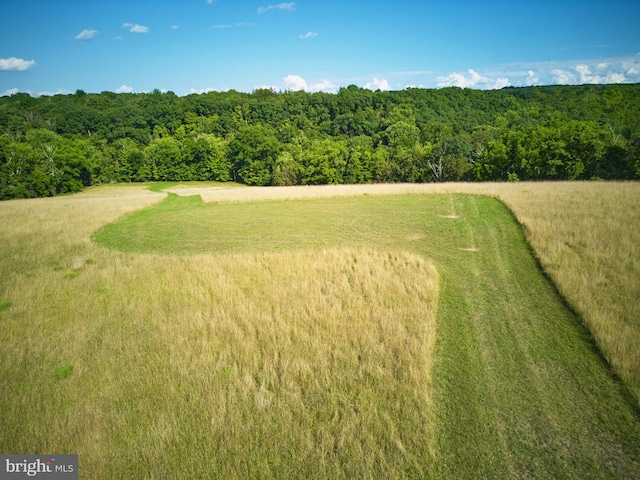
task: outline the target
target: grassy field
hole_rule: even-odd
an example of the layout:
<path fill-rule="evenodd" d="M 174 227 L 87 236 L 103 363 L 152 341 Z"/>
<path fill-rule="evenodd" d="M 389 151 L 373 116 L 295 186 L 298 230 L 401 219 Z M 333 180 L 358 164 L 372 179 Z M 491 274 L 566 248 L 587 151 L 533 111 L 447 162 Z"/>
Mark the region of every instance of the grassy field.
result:
<path fill-rule="evenodd" d="M 84 478 L 634 478 L 640 470 L 640 422 L 624 386 L 616 379 L 588 333 L 540 270 L 511 211 L 493 198 L 465 195 L 399 195 L 346 197 L 255 202 L 203 203 L 198 197 L 163 197 L 136 187 L 95 188 L 74 197 L 0 203 L 3 251 L 0 261 L 0 362 L 4 387 L 0 397 L 0 451 L 78 453 Z M 517 198 L 527 198 L 532 187 L 521 185 L 500 194 L 516 213 Z M 545 204 L 545 213 L 519 217 L 530 237 L 532 228 L 553 209 Z M 543 264 L 559 254 L 539 252 Z"/>
<path fill-rule="evenodd" d="M 488 195 L 502 200 L 511 210 L 525 230 L 527 239 L 545 272 L 550 276 L 567 302 L 579 315 L 595 338 L 600 349 L 633 393 L 640 409 L 640 282 L 640 184 L 636 182 L 538 182 L 534 183 L 471 183 L 362 185 L 314 187 L 294 187 L 274 188 L 266 187 L 238 189 L 223 185 L 216 188 L 204 188 L 192 185 L 177 185 L 168 190 L 181 195 L 201 195 L 207 202 L 232 202 L 270 199 L 277 200 L 364 195 L 381 195 L 451 193 Z"/>
<path fill-rule="evenodd" d="M 165 257 L 123 254 L 94 246 L 88 241 L 92 232 L 121 213 L 158 199 L 137 189 L 95 189 L 107 195 L 97 199 L 88 194 L 45 201 L 19 201 L 0 204 L 8 254 L 3 257 L 1 297 L 11 304 L 2 312 L 0 362 L 2 373 L 0 452 L 78 452 L 83 478 L 343 478 L 423 476 L 433 461 L 435 439 L 431 403 L 431 377 L 438 292 L 437 272 L 429 262 L 414 254 L 357 248 L 306 250 L 276 254 L 249 252 L 221 256 Z"/>

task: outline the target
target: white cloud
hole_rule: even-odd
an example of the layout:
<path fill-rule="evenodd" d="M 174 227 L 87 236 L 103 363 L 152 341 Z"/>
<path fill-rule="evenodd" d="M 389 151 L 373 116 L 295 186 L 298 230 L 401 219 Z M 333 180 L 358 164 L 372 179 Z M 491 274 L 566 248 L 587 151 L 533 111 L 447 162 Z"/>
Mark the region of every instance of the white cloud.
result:
<path fill-rule="evenodd" d="M 575 84 L 597 84 L 620 83 L 625 83 L 629 81 L 625 76 L 625 72 L 615 71 L 606 71 L 607 66 L 599 68 L 606 70 L 598 72 L 598 65 L 579 64 L 567 69 L 553 69 L 551 72 L 554 83 L 570 85 Z"/>
<path fill-rule="evenodd" d="M 577 65 L 575 68 L 579 75 L 579 83 L 586 84 L 599 84 L 604 83 L 608 84 L 613 83 L 626 83 L 627 79 L 624 72 L 607 70 L 609 69 L 609 64 L 605 62 L 601 62 L 594 66 L 590 66 L 586 64 Z M 626 70 L 631 73 L 634 72 L 632 68 Z"/>
<path fill-rule="evenodd" d="M 302 90 L 310 92 L 316 92 L 321 91 L 331 93 L 336 93 L 339 87 L 327 79 L 323 79 L 319 82 L 310 84 L 303 78 L 297 75 L 289 75 L 283 78 L 284 90 L 295 91 Z M 270 86 L 265 88 L 271 88 Z"/>
<path fill-rule="evenodd" d="M 537 85 L 539 82 L 539 78 L 533 70 L 528 70 L 527 72 L 527 76 L 524 81 L 524 82 L 526 86 L 530 86 Z"/>
<path fill-rule="evenodd" d="M 88 41 L 94 38 L 94 37 L 98 32 L 97 30 L 93 30 L 85 29 L 77 35 L 75 36 L 75 40 Z"/>
<path fill-rule="evenodd" d="M 114 40 L 122 40 L 122 36 L 116 36 L 115 35 Z"/>
<path fill-rule="evenodd" d="M 206 0 L 207 5 L 208 4 L 212 4 L 215 0 Z"/>
<path fill-rule="evenodd" d="M 284 2 L 279 4 L 273 5 L 269 5 L 266 7 L 259 7 L 258 9 L 258 13 L 260 14 L 265 13 L 271 10 L 275 10 L 275 9 L 287 11 L 293 11 L 295 8 L 295 2 Z"/>
<path fill-rule="evenodd" d="M 150 30 L 149 29 L 148 27 L 137 24 L 128 23 L 124 23 L 121 28 L 127 28 L 132 33 L 146 33 Z"/>
<path fill-rule="evenodd" d="M 461 73 L 454 72 L 445 77 L 446 76 L 441 76 L 436 79 L 436 85 L 439 87 L 447 87 L 454 86 L 462 88 L 496 89 L 499 89 L 511 85 L 507 77 L 498 78 L 492 78 L 480 75 L 472 69 L 468 69 L 468 77 Z"/>
<path fill-rule="evenodd" d="M 18 88 L 11 88 L 13 89 L 9 89 L 0 94 L 0 97 L 9 96 L 13 95 L 19 92 Z"/>
<path fill-rule="evenodd" d="M 640 83 L 640 54 L 626 57 L 613 57 L 563 61 L 533 62 L 506 65 L 502 66 L 502 71 L 490 76 L 507 76 L 517 86 L 561 84 L 567 85 L 586 84 L 633 83 Z"/>
<path fill-rule="evenodd" d="M 386 91 L 390 90 L 390 86 L 387 80 L 386 79 L 382 79 L 374 78 L 372 81 L 365 84 L 364 88 L 375 91 L 376 90 L 381 90 Z"/>
<path fill-rule="evenodd" d="M 441 76 L 437 78 L 437 86 L 441 87 L 458 86 L 456 87 L 466 88 L 475 86 L 478 82 L 480 80 L 481 76 L 474 71 L 470 69 L 468 71 L 470 77 L 466 77 L 461 73 L 454 72 L 445 77 Z"/>
<path fill-rule="evenodd" d="M 588 65 L 578 65 L 574 68 L 580 76 L 580 83 L 600 83 L 599 76 L 591 75 L 591 70 Z"/>
<path fill-rule="evenodd" d="M 573 72 L 562 69 L 557 68 L 551 70 L 551 73 L 554 83 L 559 84 L 577 84 L 577 76 Z"/>
<path fill-rule="evenodd" d="M 21 59 L 14 57 L 9 58 L 5 59 L 0 58 L 0 70 L 5 71 L 23 71 L 27 70 L 35 65 L 37 63 L 33 60 L 27 60 Z"/>
<path fill-rule="evenodd" d="M 190 94 L 203 94 L 215 91 L 215 89 L 211 87 L 207 87 L 203 89 L 198 89 L 190 88 Z"/>
<path fill-rule="evenodd" d="M 309 89 L 306 81 L 302 77 L 295 75 L 287 75 L 283 80 L 286 90 L 295 90 L 293 91 L 301 90 L 305 90 L 305 91 Z"/>
<path fill-rule="evenodd" d="M 486 88 L 491 89 L 501 89 L 512 85 L 510 83 L 508 79 L 509 78 L 503 77 L 505 78 L 498 78 L 489 83 L 488 83 Z"/>
<path fill-rule="evenodd" d="M 133 92 L 133 88 L 129 86 L 123 84 L 123 85 L 119 87 L 116 91 L 116 93 L 131 93 Z"/>
<path fill-rule="evenodd" d="M 611 72 L 612 73 L 609 73 L 604 77 L 605 83 L 627 83 L 627 79 L 624 74 Z"/>
<path fill-rule="evenodd" d="M 171 29 L 175 30 L 179 29 L 179 26 L 177 25 L 173 25 L 172 24 Z"/>
<path fill-rule="evenodd" d="M 321 91 L 329 93 L 336 93 L 339 87 L 328 80 L 324 79 L 319 82 L 312 84 L 309 87 L 311 92 Z"/>
<path fill-rule="evenodd" d="M 314 38 L 318 36 L 318 34 L 319 33 L 310 31 L 305 34 L 302 34 L 298 37 L 301 39 L 305 39 Z"/>

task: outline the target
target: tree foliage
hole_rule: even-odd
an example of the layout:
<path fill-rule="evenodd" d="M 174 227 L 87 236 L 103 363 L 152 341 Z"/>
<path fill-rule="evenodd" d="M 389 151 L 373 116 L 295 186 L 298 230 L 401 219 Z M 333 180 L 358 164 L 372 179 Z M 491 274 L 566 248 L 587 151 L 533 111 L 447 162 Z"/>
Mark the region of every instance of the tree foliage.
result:
<path fill-rule="evenodd" d="M 394 92 L 372 91 L 351 85 L 336 93 L 277 92 L 263 88 L 250 93 L 231 91 L 181 97 L 156 90 L 147 94 L 84 93 L 34 98 L 24 93 L 0 98 L 0 199 L 46 196 L 77 191 L 88 185 L 111 182 L 214 180 L 243 182 L 249 185 L 276 185 L 393 182 L 545 180 L 588 179 L 639 179 L 640 171 L 640 84 L 528 87 L 486 91 L 455 88 L 433 89 L 409 89 Z"/>

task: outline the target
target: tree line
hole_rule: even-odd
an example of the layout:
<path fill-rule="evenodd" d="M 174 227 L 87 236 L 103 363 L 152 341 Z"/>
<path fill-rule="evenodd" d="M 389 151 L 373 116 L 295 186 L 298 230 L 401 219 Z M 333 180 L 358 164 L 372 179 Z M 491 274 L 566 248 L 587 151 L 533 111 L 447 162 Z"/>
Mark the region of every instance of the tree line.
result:
<path fill-rule="evenodd" d="M 486 91 L 456 88 L 373 91 L 351 85 L 335 93 L 277 92 L 260 88 L 250 93 L 233 91 L 177 96 L 171 92 L 117 94 L 110 92 L 33 97 L 24 93 L 0 98 L 0 199 L 38 197 L 78 191 L 89 185 L 117 182 L 215 180 L 261 185 L 335 184 L 344 183 L 609 179 L 640 179 L 640 84 L 528 87 Z"/>

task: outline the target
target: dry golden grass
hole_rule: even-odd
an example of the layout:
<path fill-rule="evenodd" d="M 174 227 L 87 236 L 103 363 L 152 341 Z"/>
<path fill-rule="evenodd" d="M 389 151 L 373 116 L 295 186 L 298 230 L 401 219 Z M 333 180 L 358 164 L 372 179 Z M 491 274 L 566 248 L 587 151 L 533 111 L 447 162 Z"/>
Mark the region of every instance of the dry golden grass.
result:
<path fill-rule="evenodd" d="M 387 478 L 424 475 L 433 457 L 434 436 L 430 393 L 438 286 L 435 269 L 420 257 L 411 254 L 356 250 L 299 251 L 277 254 L 177 257 L 117 253 L 91 244 L 90 237 L 97 228 L 130 211 L 155 203 L 163 196 L 135 187 L 102 187 L 69 197 L 0 203 L 3 251 L 0 267 L 0 299 L 11 303 L 0 315 L 0 362 L 4 387 L 0 395 L 0 451 L 18 453 L 79 453 L 83 478 L 204 478 L 212 473 L 225 478 L 273 477 L 278 478 Z M 68 378 L 56 378 L 56 369 L 73 366 Z"/>
<path fill-rule="evenodd" d="M 420 184 L 352 185 L 238 188 L 217 187 L 200 189 L 177 186 L 170 191 L 183 195 L 199 194 L 206 202 L 228 202 L 273 199 L 290 199 L 360 195 L 462 193 L 487 195 L 499 198 L 507 204 L 524 228 L 529 242 L 544 269 L 556 283 L 560 292 L 583 319 L 603 353 L 635 395 L 640 400 L 640 273 L 640 184 L 636 182 L 524 182 L 520 183 L 466 183 Z"/>
<path fill-rule="evenodd" d="M 341 197 L 364 195 L 403 194 L 420 193 L 455 193 L 459 191 L 453 184 L 369 184 L 347 185 L 292 186 L 284 187 L 258 187 L 242 188 L 226 186 L 196 187 L 187 184 L 179 185 L 166 189 L 166 191 L 185 196 L 194 195 L 200 195 L 205 202 L 240 202 L 262 200 L 280 200 L 314 198 Z"/>

